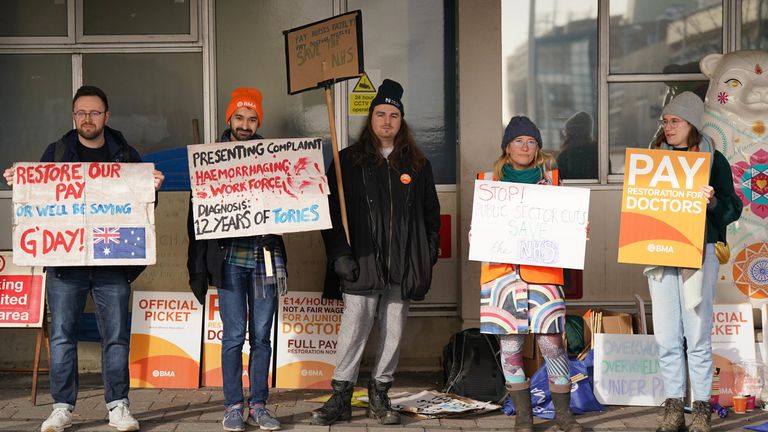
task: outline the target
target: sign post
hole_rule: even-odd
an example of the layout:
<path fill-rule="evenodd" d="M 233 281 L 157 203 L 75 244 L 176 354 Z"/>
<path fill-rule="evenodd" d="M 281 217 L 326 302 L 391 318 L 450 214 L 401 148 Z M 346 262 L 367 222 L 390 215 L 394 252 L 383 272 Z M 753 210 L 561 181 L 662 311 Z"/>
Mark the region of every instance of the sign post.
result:
<path fill-rule="evenodd" d="M 32 371 L 32 384 L 31 401 L 35 406 L 39 371 L 48 371 L 39 367 L 42 347 L 45 343 L 47 353 L 50 354 L 50 346 L 45 309 L 45 274 L 40 267 L 34 267 L 18 266 L 12 263 L 12 251 L 1 251 L 0 256 L 0 327 L 15 328 L 38 328 L 36 340 Z M 8 369 L 4 371 L 23 372 L 28 372 L 28 369 Z"/>
<path fill-rule="evenodd" d="M 284 31 L 288 89 L 291 95 L 323 86 L 327 106 L 339 200 L 342 222 L 348 242 L 349 237 L 343 184 L 339 159 L 333 100 L 331 89 L 333 84 L 349 79 L 359 77 L 364 71 L 362 33 L 362 18 L 360 9 L 351 12 Z"/>

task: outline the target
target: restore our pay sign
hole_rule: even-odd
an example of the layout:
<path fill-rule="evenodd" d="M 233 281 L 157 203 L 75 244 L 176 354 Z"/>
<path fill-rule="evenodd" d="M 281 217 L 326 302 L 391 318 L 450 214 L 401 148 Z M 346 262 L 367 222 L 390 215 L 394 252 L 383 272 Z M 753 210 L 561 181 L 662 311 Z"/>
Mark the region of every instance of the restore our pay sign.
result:
<path fill-rule="evenodd" d="M 153 164 L 143 163 L 43 163 L 14 163 L 13 208 L 13 262 L 18 265 L 66 266 L 99 265 L 149 265 L 155 263 L 154 203 L 155 199 Z"/>
<path fill-rule="evenodd" d="M 707 200 L 699 189 L 708 183 L 711 157 L 710 153 L 638 149 L 628 148 L 626 152 L 626 162 L 619 242 L 618 262 L 626 263 L 701 268 L 702 248 L 704 241 Z"/>
<path fill-rule="evenodd" d="M 192 192 L 192 205 L 195 239 L 231 238 L 265 234 L 296 232 L 325 229 L 331 226 L 327 197 L 329 190 L 324 172 L 324 165 L 322 153 L 322 138 L 292 138 L 288 139 L 264 140 L 192 145 L 188 146 L 188 159 Z"/>
<path fill-rule="evenodd" d="M 585 188 L 559 187 L 484 180 L 475 180 L 469 260 L 534 265 L 548 267 L 583 269 L 584 262 L 590 191 Z"/>

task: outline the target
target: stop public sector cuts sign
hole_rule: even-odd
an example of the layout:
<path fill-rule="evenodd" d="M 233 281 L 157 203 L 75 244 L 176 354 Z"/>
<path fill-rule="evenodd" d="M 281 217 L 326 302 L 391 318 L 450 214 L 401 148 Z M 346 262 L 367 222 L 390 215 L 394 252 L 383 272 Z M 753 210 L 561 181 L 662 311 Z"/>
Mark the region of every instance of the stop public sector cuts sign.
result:
<path fill-rule="evenodd" d="M 686 152 L 629 148 L 626 151 L 626 163 L 619 241 L 618 262 L 641 264 L 701 268 L 707 200 L 698 189 L 708 183 L 711 154 L 703 152 Z"/>

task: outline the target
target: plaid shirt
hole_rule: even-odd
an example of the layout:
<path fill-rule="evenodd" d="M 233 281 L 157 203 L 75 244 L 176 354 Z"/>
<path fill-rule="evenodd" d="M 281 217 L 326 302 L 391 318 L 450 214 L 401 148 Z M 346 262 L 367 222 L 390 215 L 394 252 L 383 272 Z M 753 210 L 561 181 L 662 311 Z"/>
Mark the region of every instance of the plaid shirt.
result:
<path fill-rule="evenodd" d="M 227 263 L 247 268 L 257 268 L 257 251 L 260 251 L 260 243 L 254 235 L 253 237 L 233 238 L 231 241 L 225 257 Z M 263 252 L 261 255 L 261 267 L 263 267 Z"/>

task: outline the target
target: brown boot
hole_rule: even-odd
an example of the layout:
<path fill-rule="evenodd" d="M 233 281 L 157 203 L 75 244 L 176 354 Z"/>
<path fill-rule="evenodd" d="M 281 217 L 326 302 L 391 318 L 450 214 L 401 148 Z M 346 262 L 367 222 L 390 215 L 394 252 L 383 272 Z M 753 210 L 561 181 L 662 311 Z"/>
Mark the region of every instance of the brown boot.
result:
<path fill-rule="evenodd" d="M 711 432 L 711 419 L 712 409 L 709 401 L 694 401 L 692 407 L 693 418 L 692 422 L 688 428 L 688 432 Z"/>
<path fill-rule="evenodd" d="M 514 432 L 533 432 L 533 422 L 530 387 L 530 382 L 526 380 L 526 382 L 520 383 L 506 383 L 506 388 L 513 403 L 516 412 L 515 417 L 515 423 Z"/>
<path fill-rule="evenodd" d="M 583 430 L 582 426 L 574 418 L 570 408 L 570 402 L 571 382 L 567 384 L 559 385 L 551 383 L 549 385 L 551 396 L 555 409 L 555 420 L 558 426 L 562 431 L 569 432 L 582 432 Z"/>
<path fill-rule="evenodd" d="M 310 420 L 310 424 L 321 425 L 329 425 L 339 420 L 349 421 L 351 418 L 351 401 L 354 387 L 354 383 L 347 381 L 342 381 L 332 380 L 331 384 L 333 392 L 329 400 L 320 408 L 313 411 Z"/>
<path fill-rule="evenodd" d="M 664 409 L 659 422 L 659 426 L 656 430 L 656 432 L 676 432 L 685 430 L 685 423 L 683 403 L 681 399 L 673 398 L 667 398 L 664 403 Z"/>

